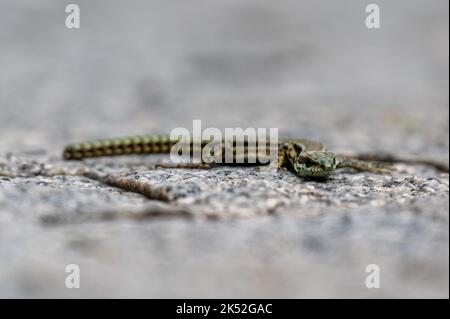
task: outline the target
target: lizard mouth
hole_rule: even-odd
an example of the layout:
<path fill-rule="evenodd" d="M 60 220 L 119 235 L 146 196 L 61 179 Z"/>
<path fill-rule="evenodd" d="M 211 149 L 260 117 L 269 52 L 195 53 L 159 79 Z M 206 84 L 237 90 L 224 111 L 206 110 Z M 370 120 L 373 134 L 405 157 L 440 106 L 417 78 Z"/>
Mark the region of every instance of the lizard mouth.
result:
<path fill-rule="evenodd" d="M 296 170 L 299 175 L 315 177 L 326 177 L 330 175 L 333 171 L 333 167 L 327 167 L 308 158 L 303 156 L 299 156 L 297 160 L 297 165 L 296 163 L 295 168 Z"/>
<path fill-rule="evenodd" d="M 316 170 L 328 171 L 332 171 L 334 169 L 330 166 L 328 167 L 320 163 L 313 161 L 312 160 L 308 158 L 303 156 L 299 156 L 297 160 L 298 164 L 299 164 L 309 169 Z"/>

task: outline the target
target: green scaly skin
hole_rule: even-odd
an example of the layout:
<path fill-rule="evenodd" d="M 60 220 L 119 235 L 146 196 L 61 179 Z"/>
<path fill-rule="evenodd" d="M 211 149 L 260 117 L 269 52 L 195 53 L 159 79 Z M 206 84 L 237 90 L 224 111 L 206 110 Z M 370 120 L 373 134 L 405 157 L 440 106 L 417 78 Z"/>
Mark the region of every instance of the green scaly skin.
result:
<path fill-rule="evenodd" d="M 327 150 L 323 144 L 305 139 L 284 139 L 279 141 L 278 146 L 278 168 L 292 170 L 300 177 L 305 178 L 314 178 L 327 177 L 337 169 L 344 168 L 352 168 L 360 171 L 364 171 L 376 173 L 386 173 L 390 171 L 388 164 L 372 161 L 365 161 L 337 155 Z M 172 146 L 180 141 L 177 139 L 172 139 L 167 135 L 148 135 L 93 141 L 68 145 L 63 152 L 64 159 L 69 160 L 79 160 L 92 157 L 111 156 L 131 154 L 146 154 L 169 153 Z M 179 163 L 175 164 L 161 164 L 160 167 L 181 168 L 206 168 L 211 166 L 211 164 L 201 163 Z M 249 151 L 245 149 L 244 157 L 247 156 Z M 233 159 L 236 159 L 236 152 L 234 149 Z M 204 145 L 210 141 L 203 141 L 201 145 Z"/>

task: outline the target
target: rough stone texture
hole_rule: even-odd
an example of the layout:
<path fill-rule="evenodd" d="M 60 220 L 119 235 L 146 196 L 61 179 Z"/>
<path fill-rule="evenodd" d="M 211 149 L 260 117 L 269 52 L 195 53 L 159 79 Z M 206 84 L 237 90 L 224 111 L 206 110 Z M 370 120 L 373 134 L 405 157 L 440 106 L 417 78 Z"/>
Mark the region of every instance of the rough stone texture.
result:
<path fill-rule="evenodd" d="M 325 142 L 331 149 L 344 152 L 388 152 L 407 157 L 425 157 L 447 163 L 449 147 L 448 94 L 448 1 L 377 1 L 382 9 L 382 29 L 370 31 L 364 27 L 364 4 L 359 1 L 240 1 L 78 1 L 83 19 L 80 31 L 64 28 L 64 4 L 57 1 L 4 1 L 0 4 L 0 297 L 449 297 L 449 175 L 424 166 L 396 165 L 392 175 L 357 174 L 343 170 L 325 182 L 304 181 L 288 173 L 248 168 L 221 167 L 210 170 L 155 170 L 153 164 L 168 158 L 152 156 L 95 159 L 82 162 L 65 162 L 60 159 L 61 148 L 68 142 L 103 137 L 168 131 L 176 127 L 191 128 L 193 119 L 202 119 L 204 127 L 278 127 L 283 135 L 307 137 Z M 135 180 L 158 196 L 142 196 L 76 174 L 87 169 L 99 175 L 118 175 L 122 181 Z M 81 289 L 65 289 L 65 265 L 76 262 L 81 268 Z M 374 263 L 381 267 L 381 289 L 365 288 L 365 266 Z"/>

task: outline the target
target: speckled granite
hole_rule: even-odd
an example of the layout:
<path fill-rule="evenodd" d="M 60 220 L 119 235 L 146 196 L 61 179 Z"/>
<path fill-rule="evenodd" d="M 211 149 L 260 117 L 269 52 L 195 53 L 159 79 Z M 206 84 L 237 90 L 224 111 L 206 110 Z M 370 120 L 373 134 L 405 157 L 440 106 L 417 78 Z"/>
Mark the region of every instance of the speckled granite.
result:
<path fill-rule="evenodd" d="M 392 175 L 356 174 L 349 170 L 340 171 L 325 182 L 305 181 L 287 172 L 275 172 L 251 168 L 220 167 L 209 170 L 155 169 L 154 164 L 168 159 L 163 156 L 137 156 L 65 162 L 59 158 L 64 144 L 79 140 L 145 133 L 166 133 L 177 126 L 191 129 L 193 119 L 201 119 L 205 127 L 278 127 L 282 135 L 319 139 L 338 152 L 388 152 L 410 158 L 425 157 L 449 164 L 448 77 L 448 3 L 444 1 L 377 1 L 382 9 L 382 29 L 366 30 L 364 6 L 360 1 L 291 1 L 263 2 L 255 0 L 183 1 L 80 1 L 82 28 L 75 31 L 64 28 L 64 5 L 59 1 L 7 1 L 0 5 L 0 297 L 344 297 L 428 297 L 449 298 L 449 175 L 424 166 L 396 165 Z M 66 264 L 77 263 L 81 270 L 81 289 L 67 289 L 64 284 Z M 381 289 L 365 288 L 365 265 L 376 263 L 381 267 Z M 145 196 L 114 187 L 114 183 L 133 181 L 149 192 Z M 105 185 L 104 176 L 115 177 Z"/>

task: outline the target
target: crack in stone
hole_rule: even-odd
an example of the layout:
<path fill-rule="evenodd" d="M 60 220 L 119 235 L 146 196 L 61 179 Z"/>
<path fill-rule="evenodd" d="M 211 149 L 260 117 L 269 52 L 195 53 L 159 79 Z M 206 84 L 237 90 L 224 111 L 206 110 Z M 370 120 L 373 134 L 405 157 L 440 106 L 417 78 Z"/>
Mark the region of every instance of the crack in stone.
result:
<path fill-rule="evenodd" d="M 93 172 L 89 172 L 82 175 L 86 177 L 104 184 L 110 186 L 115 187 L 131 192 L 139 194 L 149 199 L 153 200 L 157 200 L 161 201 L 166 202 L 173 200 L 173 198 L 167 190 L 161 187 L 153 187 L 151 184 L 137 180 L 132 179 L 125 177 L 118 177 L 109 175 L 101 176 L 98 174 Z"/>

